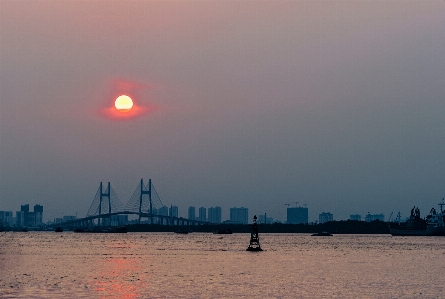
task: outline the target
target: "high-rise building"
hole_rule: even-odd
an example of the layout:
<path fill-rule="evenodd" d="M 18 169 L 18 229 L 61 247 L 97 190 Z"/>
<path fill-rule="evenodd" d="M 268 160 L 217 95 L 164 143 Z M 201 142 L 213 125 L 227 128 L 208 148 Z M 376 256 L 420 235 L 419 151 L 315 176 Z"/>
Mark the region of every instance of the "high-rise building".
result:
<path fill-rule="evenodd" d="M 25 213 L 27 212 L 21 211 L 17 211 L 16 214 L 16 225 L 17 227 L 21 227 L 25 226 Z"/>
<path fill-rule="evenodd" d="M 33 212 L 28 212 L 26 213 L 25 214 L 25 226 L 30 227 L 32 227 L 36 226 L 35 223 L 35 213 Z"/>
<path fill-rule="evenodd" d="M 169 216 L 171 217 L 175 217 L 177 218 L 179 214 L 178 213 L 178 207 L 176 206 L 171 206 L 169 210 Z"/>
<path fill-rule="evenodd" d="M 221 207 L 217 206 L 218 207 L 212 207 L 208 209 L 208 221 L 211 223 L 221 223 Z"/>
<path fill-rule="evenodd" d="M 352 220 L 361 221 L 361 215 L 357 214 L 351 214 L 349 219 Z"/>
<path fill-rule="evenodd" d="M 196 208 L 194 206 L 190 206 L 188 209 L 188 219 L 193 220 L 197 219 L 196 218 Z"/>
<path fill-rule="evenodd" d="M 198 211 L 198 220 L 201 221 L 206 222 L 207 220 L 207 213 L 206 208 L 202 207 L 200 207 Z"/>
<path fill-rule="evenodd" d="M 29 204 L 25 204 L 27 205 L 21 205 L 21 210 L 16 212 L 16 226 L 21 227 L 30 227 L 39 226 L 43 224 L 42 218 L 43 216 L 43 206 L 39 205 L 35 205 L 34 207 L 34 211 L 32 212 L 29 211 Z"/>
<path fill-rule="evenodd" d="M 287 208 L 287 223 L 290 224 L 301 224 L 299 223 L 307 224 L 308 222 L 308 208 L 306 207 L 295 207 L 291 208 Z"/>
<path fill-rule="evenodd" d="M 31 227 L 35 226 L 35 213 L 29 211 L 29 204 L 24 204 L 26 205 L 21 205 L 21 209 L 20 212 L 16 212 L 16 225 L 20 227 L 22 226 L 27 227 Z"/>
<path fill-rule="evenodd" d="M 34 212 L 38 212 L 43 213 L 43 206 L 36 204 L 34 207 Z"/>
<path fill-rule="evenodd" d="M 247 224 L 248 222 L 248 209 L 243 207 L 239 208 L 233 207 L 235 208 L 230 208 L 230 222 L 236 222 L 244 224 Z"/>
<path fill-rule="evenodd" d="M 323 213 L 319 214 L 319 222 L 320 224 L 325 223 L 331 221 L 333 221 L 333 214 L 332 214 L 329 212 L 325 213 L 324 211 Z"/>
<path fill-rule="evenodd" d="M 43 206 L 37 204 L 37 205 L 34 206 L 34 226 L 39 226 L 43 224 L 43 220 L 42 222 L 43 216 Z"/>
<path fill-rule="evenodd" d="M 0 211 L 0 226 L 4 226 L 5 227 L 9 226 L 13 226 L 14 224 L 13 212 L 11 211 Z"/>
<path fill-rule="evenodd" d="M 169 210 L 167 206 L 162 206 L 158 211 L 158 215 L 164 216 L 168 216 L 168 214 Z"/>

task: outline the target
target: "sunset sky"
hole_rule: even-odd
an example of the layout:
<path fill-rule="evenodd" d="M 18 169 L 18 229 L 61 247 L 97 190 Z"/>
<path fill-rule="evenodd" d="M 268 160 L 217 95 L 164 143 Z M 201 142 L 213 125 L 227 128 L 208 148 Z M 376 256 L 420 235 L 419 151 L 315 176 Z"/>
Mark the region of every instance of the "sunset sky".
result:
<path fill-rule="evenodd" d="M 229 218 L 229 207 L 249 207 L 249 216 L 266 213 L 275 219 L 285 220 L 287 203 L 308 204 L 310 221 L 316 221 L 320 212 L 332 212 L 335 220 L 348 219 L 350 214 L 400 213 L 406 218 L 413 206 L 419 206 L 423 218 L 445 195 L 445 1 L 50 1 L 0 1 L 0 210 L 18 211 L 21 204 L 44 205 L 44 221 L 65 215 L 85 216 L 101 182 L 110 182 L 122 202 L 126 203 L 141 179 L 151 179 L 164 205 L 179 205 L 179 215 L 186 217 L 188 206 L 205 207 L 222 206 L 224 220 Z M 114 102 L 119 94 L 131 95 L 135 106 L 125 117 L 115 113 Z"/>

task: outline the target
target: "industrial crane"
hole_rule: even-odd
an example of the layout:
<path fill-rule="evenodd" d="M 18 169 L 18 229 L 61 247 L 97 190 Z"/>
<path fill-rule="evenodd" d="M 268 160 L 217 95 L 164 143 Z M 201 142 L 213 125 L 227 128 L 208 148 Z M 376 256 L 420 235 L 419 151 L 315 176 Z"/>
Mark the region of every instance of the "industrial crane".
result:
<path fill-rule="evenodd" d="M 400 224 L 401 216 L 400 211 L 399 211 L 396 217 L 396 222 Z"/>

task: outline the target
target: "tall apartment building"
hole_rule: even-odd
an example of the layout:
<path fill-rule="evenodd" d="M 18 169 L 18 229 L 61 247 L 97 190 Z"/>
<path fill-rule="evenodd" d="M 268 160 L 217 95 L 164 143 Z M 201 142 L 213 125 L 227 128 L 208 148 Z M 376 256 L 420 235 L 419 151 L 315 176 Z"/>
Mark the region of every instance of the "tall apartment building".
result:
<path fill-rule="evenodd" d="M 34 211 L 32 212 L 29 211 L 29 204 L 25 204 L 27 205 L 21 205 L 21 212 L 17 211 L 16 214 L 16 226 L 21 227 L 25 226 L 26 227 L 32 227 L 42 225 L 43 221 L 42 222 L 43 212 L 43 206 L 39 205 L 35 205 L 34 207 Z"/>
<path fill-rule="evenodd" d="M 14 221 L 13 212 L 11 211 L 0 211 L 0 227 L 2 226 L 6 227 L 8 226 L 12 226 L 14 225 Z"/>
<path fill-rule="evenodd" d="M 233 207 L 235 208 L 230 208 L 230 222 L 236 222 L 244 224 L 247 224 L 248 222 L 248 209 L 243 207 L 239 208 Z"/>
<path fill-rule="evenodd" d="M 208 221 L 211 223 L 221 223 L 221 207 L 217 206 L 218 207 L 212 207 L 208 209 Z"/>
<path fill-rule="evenodd" d="M 194 206 L 190 206 L 188 209 L 188 219 L 193 220 L 197 219 L 196 218 L 196 208 Z"/>
<path fill-rule="evenodd" d="M 307 224 L 308 222 L 308 208 L 306 207 L 295 207 L 291 208 L 287 208 L 287 223 L 290 224 Z"/>
<path fill-rule="evenodd" d="M 361 215 L 357 214 L 351 214 L 349 219 L 352 220 L 361 221 Z"/>
<path fill-rule="evenodd" d="M 179 213 L 178 215 L 178 207 L 176 206 L 171 206 L 169 210 L 169 216 L 172 217 L 178 217 Z"/>
<path fill-rule="evenodd" d="M 38 226 L 43 224 L 43 206 L 37 204 L 37 205 L 34 206 L 34 226 Z"/>
<path fill-rule="evenodd" d="M 29 204 L 25 204 L 27 205 L 21 205 L 21 210 L 19 211 L 24 212 L 26 213 L 29 212 Z"/>
<path fill-rule="evenodd" d="M 35 225 L 35 213 L 33 212 L 29 212 L 25 214 L 25 226 L 30 227 L 34 227 Z"/>
<path fill-rule="evenodd" d="M 200 207 L 198 211 L 198 220 L 201 221 L 206 222 L 207 220 L 207 213 L 206 208 L 202 207 Z"/>
<path fill-rule="evenodd" d="M 331 221 L 333 221 L 333 214 L 332 214 L 329 212 L 325 213 L 324 211 L 323 213 L 319 214 L 319 222 L 320 224 L 325 223 Z"/>
<path fill-rule="evenodd" d="M 168 216 L 168 214 L 169 210 L 167 206 L 162 206 L 158 211 L 158 215 L 164 216 Z"/>
<path fill-rule="evenodd" d="M 16 218 L 15 216 L 16 222 L 16 226 L 18 227 L 22 227 L 26 226 L 25 224 L 26 212 L 22 211 L 16 211 Z"/>

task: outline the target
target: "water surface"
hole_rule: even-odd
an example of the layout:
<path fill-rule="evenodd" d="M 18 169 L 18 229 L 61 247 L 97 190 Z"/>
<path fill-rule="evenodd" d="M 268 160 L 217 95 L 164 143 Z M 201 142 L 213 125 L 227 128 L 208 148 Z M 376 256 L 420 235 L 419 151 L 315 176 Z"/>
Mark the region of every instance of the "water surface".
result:
<path fill-rule="evenodd" d="M 332 237 L 312 237 L 306 234 L 259 234 L 263 252 L 246 252 L 250 234 L 216 235 L 205 233 L 193 233 L 186 235 L 162 233 L 92 234 L 41 232 L 0 232 L 0 298 L 255 298 L 445 298 L 445 237 L 392 237 L 388 235 L 336 235 Z"/>

